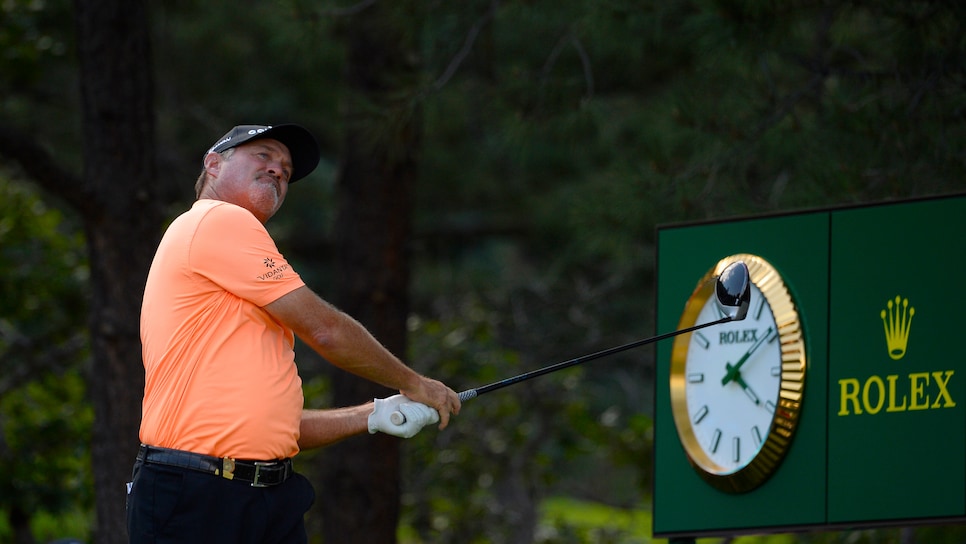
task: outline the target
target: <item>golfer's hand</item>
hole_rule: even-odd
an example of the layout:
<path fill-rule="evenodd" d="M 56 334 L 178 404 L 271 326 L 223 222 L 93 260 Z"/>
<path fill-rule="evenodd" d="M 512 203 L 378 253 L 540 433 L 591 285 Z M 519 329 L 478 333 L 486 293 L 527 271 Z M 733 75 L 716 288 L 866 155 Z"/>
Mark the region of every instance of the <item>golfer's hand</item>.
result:
<path fill-rule="evenodd" d="M 451 414 L 455 415 L 459 413 L 461 407 L 461 403 L 457 393 L 441 382 L 427 377 L 421 377 L 413 387 L 399 391 L 408 398 L 433 408 L 438 412 L 440 419 L 439 430 L 445 429 L 449 422 Z"/>
<path fill-rule="evenodd" d="M 421 403 L 414 402 L 405 396 L 400 394 L 383 399 L 375 399 L 373 412 L 368 418 L 368 428 L 371 435 L 380 432 L 404 438 L 409 438 L 415 435 L 425 426 L 439 421 L 439 415 L 436 410 Z"/>

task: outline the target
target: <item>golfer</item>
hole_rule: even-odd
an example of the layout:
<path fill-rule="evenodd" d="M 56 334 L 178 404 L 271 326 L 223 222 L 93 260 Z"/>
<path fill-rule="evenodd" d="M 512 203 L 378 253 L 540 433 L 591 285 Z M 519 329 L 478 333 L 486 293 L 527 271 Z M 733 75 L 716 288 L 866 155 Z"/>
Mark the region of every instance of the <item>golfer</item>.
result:
<path fill-rule="evenodd" d="M 307 542 L 303 516 L 315 499 L 312 484 L 293 470 L 292 458 L 302 449 L 321 447 L 367 431 L 411 437 L 427 424 L 438 422 L 442 430 L 461 407 L 457 394 L 441 382 L 419 375 L 384 348 L 356 321 L 312 292 L 276 247 L 264 226 L 284 202 L 290 186 L 313 171 L 320 159 L 318 144 L 308 130 L 297 125 L 235 126 L 206 152 L 196 188 L 197 199 L 191 209 L 174 220 L 163 236 L 147 278 L 140 322 L 145 381 L 139 451 L 129 486 L 127 521 L 132 543 Z M 324 410 L 305 410 L 293 349 L 295 335 L 335 366 L 400 392 L 364 405 Z M 389 416 L 398 411 L 405 415 L 405 423 L 394 425 Z"/>

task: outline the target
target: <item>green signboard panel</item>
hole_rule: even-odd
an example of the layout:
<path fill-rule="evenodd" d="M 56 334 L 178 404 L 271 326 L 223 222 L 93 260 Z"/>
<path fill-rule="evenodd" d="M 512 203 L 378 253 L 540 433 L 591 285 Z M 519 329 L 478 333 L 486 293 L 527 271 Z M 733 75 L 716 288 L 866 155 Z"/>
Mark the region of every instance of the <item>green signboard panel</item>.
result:
<path fill-rule="evenodd" d="M 827 214 L 799 214 L 779 217 L 668 229 L 659 231 L 658 264 L 658 331 L 676 330 L 686 301 L 701 277 L 720 259 L 738 253 L 756 254 L 769 261 L 785 278 L 801 308 L 808 345 L 808 377 L 799 428 L 794 439 L 794 444 L 774 477 L 753 492 L 734 495 L 713 489 L 701 479 L 688 463 L 669 410 L 661 409 L 670 405 L 669 377 L 670 341 L 657 346 L 654 497 L 654 529 L 656 534 L 668 534 L 723 530 L 737 531 L 762 525 L 773 526 L 821 522 L 825 515 L 825 450 L 819 447 L 798 447 L 824 443 L 826 399 L 825 387 L 809 387 L 813 381 L 824 382 L 827 363 L 823 336 L 826 328 L 829 223 Z"/>
<path fill-rule="evenodd" d="M 966 492 L 966 373 L 963 326 L 966 321 L 955 310 L 966 307 L 966 288 L 962 276 L 966 260 L 966 206 L 963 199 L 944 199 L 841 211 L 832 214 L 830 336 L 828 451 L 829 455 L 829 523 L 964 515 Z"/>
<path fill-rule="evenodd" d="M 709 486 L 689 463 L 672 415 L 671 371 L 672 343 L 666 342 L 656 346 L 654 531 L 657 536 L 718 534 L 966 520 L 966 368 L 961 325 L 964 320 L 952 312 L 966 305 L 966 286 L 957 278 L 966 265 L 966 196 L 951 197 L 660 228 L 658 232 L 657 331 L 674 331 L 698 280 L 721 259 L 742 252 L 766 259 L 784 279 L 798 307 L 803 326 L 807 357 L 807 368 L 798 426 L 784 459 L 766 482 L 748 492 L 728 493 Z"/>

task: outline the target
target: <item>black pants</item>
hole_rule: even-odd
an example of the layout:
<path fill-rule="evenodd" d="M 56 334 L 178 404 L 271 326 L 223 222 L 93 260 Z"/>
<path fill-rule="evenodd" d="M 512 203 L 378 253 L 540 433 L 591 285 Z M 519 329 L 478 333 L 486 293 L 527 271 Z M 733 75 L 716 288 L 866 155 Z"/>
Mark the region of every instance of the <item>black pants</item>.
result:
<path fill-rule="evenodd" d="M 309 481 L 297 473 L 283 483 L 270 487 L 256 488 L 247 483 L 186 469 L 138 462 L 134 466 L 133 484 L 127 501 L 127 523 L 131 544 L 197 543 L 270 544 L 307 543 L 303 517 L 314 501 L 316 495 Z"/>

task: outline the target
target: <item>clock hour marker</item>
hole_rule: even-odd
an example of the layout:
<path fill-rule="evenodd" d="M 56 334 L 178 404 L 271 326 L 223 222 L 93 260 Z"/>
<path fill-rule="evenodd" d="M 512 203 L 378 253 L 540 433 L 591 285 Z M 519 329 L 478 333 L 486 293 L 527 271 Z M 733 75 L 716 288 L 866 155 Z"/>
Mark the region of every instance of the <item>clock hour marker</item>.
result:
<path fill-rule="evenodd" d="M 767 401 L 765 404 L 765 408 L 769 413 L 774 414 L 776 406 L 774 402 L 772 401 Z"/>
<path fill-rule="evenodd" d="M 732 442 L 733 444 L 733 462 L 737 463 L 740 462 L 740 437 L 734 437 Z"/>
<path fill-rule="evenodd" d="M 698 344 L 702 349 L 708 349 L 710 345 L 710 340 L 699 332 L 694 332 L 692 337 Z"/>
<path fill-rule="evenodd" d="M 760 320 L 763 311 L 765 306 L 765 300 L 764 296 L 759 296 L 754 313 L 754 318 L 756 321 Z"/>
<path fill-rule="evenodd" d="M 770 368 L 770 375 L 773 377 L 780 377 L 781 373 L 781 369 L 780 366 L 775 366 Z"/>
<path fill-rule="evenodd" d="M 722 434 L 722 432 L 720 429 L 716 429 L 712 437 L 710 442 L 709 449 L 711 453 L 716 453 L 719 445 Z"/>
<path fill-rule="evenodd" d="M 696 424 L 700 423 L 709 413 L 709 409 L 707 405 L 703 405 L 693 417 L 693 423 Z"/>
<path fill-rule="evenodd" d="M 758 426 L 752 426 L 751 432 L 754 444 L 756 447 L 760 447 L 763 442 L 760 431 Z"/>
<path fill-rule="evenodd" d="M 689 373 L 687 379 L 688 383 L 704 383 L 704 373 Z"/>

